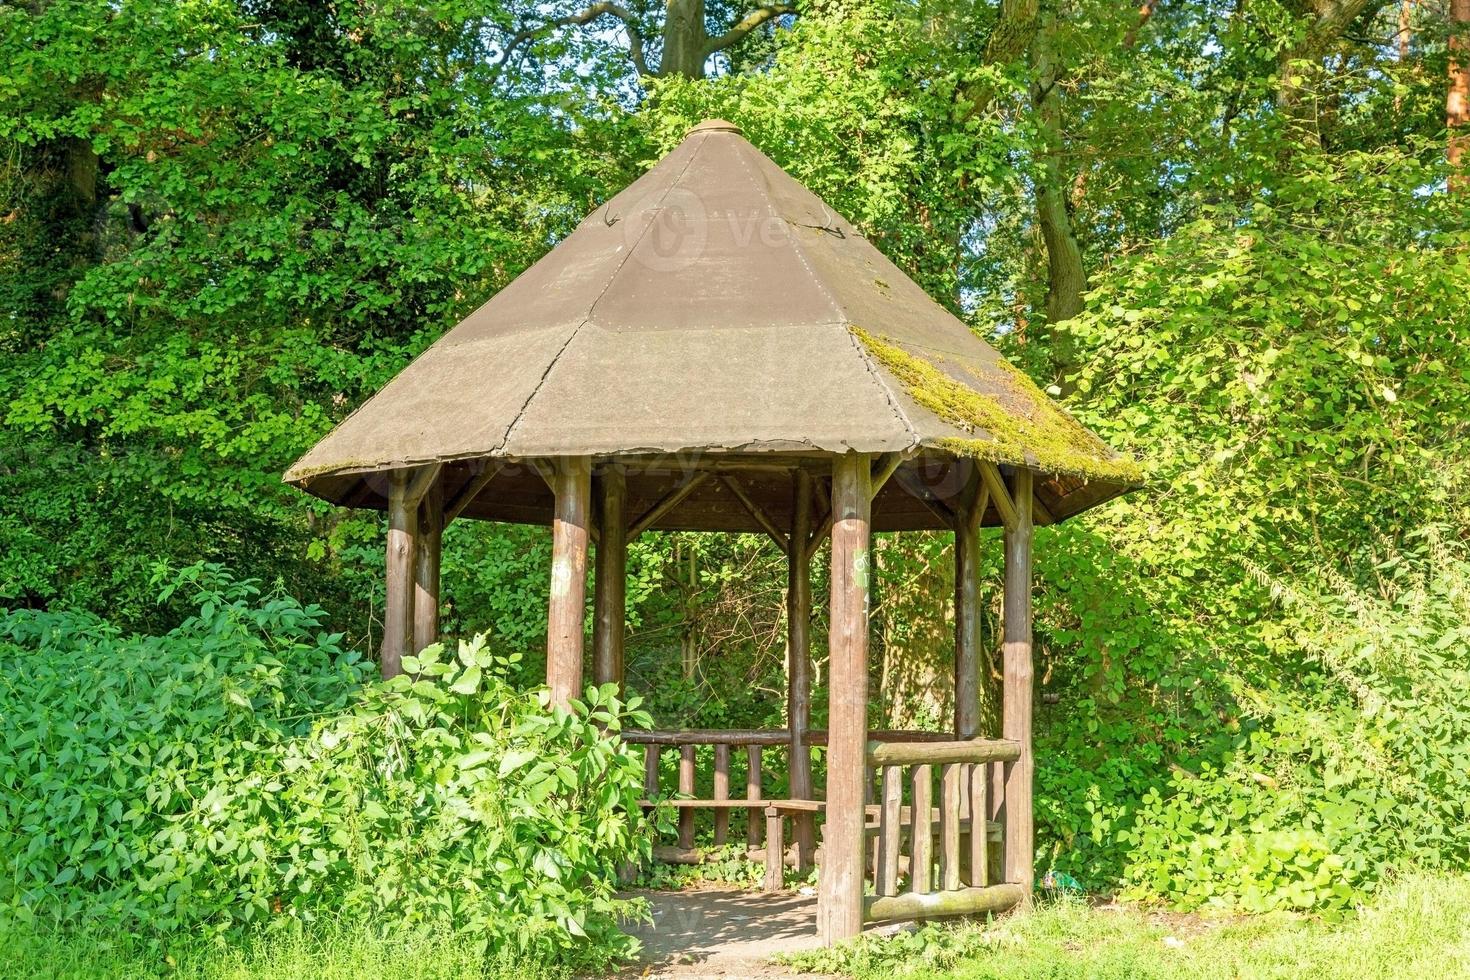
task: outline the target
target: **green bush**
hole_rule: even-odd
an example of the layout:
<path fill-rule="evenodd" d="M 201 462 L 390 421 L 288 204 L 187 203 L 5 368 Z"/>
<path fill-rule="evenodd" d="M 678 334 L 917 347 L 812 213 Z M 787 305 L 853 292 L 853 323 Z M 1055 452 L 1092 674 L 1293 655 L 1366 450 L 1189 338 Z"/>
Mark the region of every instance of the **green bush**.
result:
<path fill-rule="evenodd" d="M 0 748 L 0 901 L 22 919 L 119 926 L 152 935 L 252 925 L 269 929 L 324 917 L 471 931 L 491 950 L 510 950 L 546 961 L 596 965 L 632 949 L 615 920 L 637 909 L 613 895 L 618 862 L 647 855 L 650 845 L 636 801 L 641 793 L 642 763 L 611 734 L 647 715 L 595 688 L 569 712 L 548 712 L 543 691 L 519 692 L 507 680 L 519 658 L 493 655 L 479 638 L 450 654 L 436 644 L 405 665 L 418 676 L 368 683 L 369 666 L 321 628 L 321 610 L 281 596 L 261 597 L 254 583 L 233 581 L 217 567 L 195 566 L 165 592 L 191 588 L 198 613 L 164 636 L 127 636 L 89 615 L 16 612 L 0 617 L 0 651 L 17 668 L 0 688 L 0 722 L 8 734 Z"/>
<path fill-rule="evenodd" d="M 1470 709 L 1463 700 L 1470 676 L 1463 652 L 1470 633 L 1470 560 L 1429 532 L 1408 539 L 1412 551 L 1378 563 L 1379 584 L 1370 589 L 1339 580 L 1314 591 L 1263 576 L 1263 581 L 1303 626 L 1294 639 L 1306 653 L 1291 683 L 1236 691 L 1254 724 L 1216 766 L 1176 771 L 1165 789 L 1146 792 L 1130 828 L 1118 835 L 1129 849 L 1126 877 L 1134 897 L 1163 897 L 1183 907 L 1213 906 L 1255 911 L 1282 909 L 1344 910 L 1394 872 L 1410 867 L 1456 869 L 1470 861 Z"/>

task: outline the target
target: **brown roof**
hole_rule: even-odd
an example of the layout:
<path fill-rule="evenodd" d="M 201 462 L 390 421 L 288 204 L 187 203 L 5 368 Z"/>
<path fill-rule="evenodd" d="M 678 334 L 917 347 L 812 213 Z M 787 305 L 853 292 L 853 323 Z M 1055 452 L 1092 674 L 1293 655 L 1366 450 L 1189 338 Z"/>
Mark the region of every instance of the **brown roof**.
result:
<path fill-rule="evenodd" d="M 947 457 L 979 457 L 1052 475 L 1048 507 L 1057 520 L 1137 484 L 1137 470 L 1078 424 L 870 244 L 857 229 L 756 149 L 729 123 L 711 120 L 696 127 L 651 170 L 584 219 L 570 236 L 440 339 L 301 458 L 284 479 L 336 503 L 380 506 L 375 473 L 411 465 L 448 461 L 467 474 L 488 459 L 524 460 L 571 455 L 644 457 L 696 453 L 742 459 L 899 451 Z M 510 511 L 467 514 L 531 520 L 507 501 Z"/>

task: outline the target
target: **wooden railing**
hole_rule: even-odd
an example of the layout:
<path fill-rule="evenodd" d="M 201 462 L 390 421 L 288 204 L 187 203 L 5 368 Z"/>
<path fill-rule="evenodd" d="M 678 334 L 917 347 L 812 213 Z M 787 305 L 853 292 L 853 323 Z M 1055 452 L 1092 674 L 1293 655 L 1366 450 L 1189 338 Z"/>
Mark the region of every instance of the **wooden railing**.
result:
<path fill-rule="evenodd" d="M 866 921 L 999 911 L 1016 905 L 1024 894 L 1018 884 L 992 883 L 990 845 L 1000 840 L 1001 826 L 989 820 L 988 800 L 992 769 L 1020 756 L 1016 742 L 975 739 L 956 740 L 947 733 L 908 731 L 870 731 L 867 757 L 870 790 L 867 811 L 868 868 L 875 893 L 864 901 Z M 768 890 L 780 888 L 786 839 L 782 819 L 815 820 L 824 803 L 776 798 L 763 781 L 765 750 L 790 750 L 791 738 L 788 730 L 718 730 L 625 731 L 624 741 L 645 746 L 645 797 L 678 809 L 677 846 L 657 846 L 654 853 L 662 861 L 698 864 L 705 856 L 695 845 L 695 812 L 712 810 L 716 847 L 729 842 L 731 810 L 746 809 L 746 844 L 749 851 L 765 850 Z M 664 752 L 678 751 L 677 784 L 673 787 L 662 786 L 661 765 Z M 745 784 L 742 796 L 732 796 L 732 757 L 743 748 Z M 813 729 L 802 741 L 809 750 L 827 745 L 827 732 Z M 713 773 L 707 778 L 697 770 L 702 748 L 712 749 Z M 796 854 L 796 866 L 806 869 L 815 855 Z M 697 790 L 707 785 L 710 795 L 699 796 Z"/>
<path fill-rule="evenodd" d="M 702 856 L 695 850 L 695 814 L 698 809 L 714 810 L 714 843 L 718 846 L 729 842 L 729 810 L 747 808 L 746 847 L 756 850 L 764 844 L 766 822 L 762 814 L 765 802 L 773 798 L 763 783 L 765 749 L 778 748 L 789 752 L 791 741 L 789 729 L 680 729 L 624 732 L 624 741 L 645 746 L 645 796 L 651 799 L 665 796 L 660 775 L 663 752 L 678 750 L 680 758 L 675 792 L 690 801 L 669 801 L 679 807 L 677 849 L 660 848 L 662 859 L 681 862 L 698 861 Z M 878 730 L 869 732 L 869 739 L 880 743 L 935 741 L 951 737 L 944 733 Z M 743 749 L 745 754 L 745 782 L 743 798 L 731 798 L 732 750 Z M 697 767 L 700 747 L 713 748 L 713 774 L 710 780 L 701 779 Z M 809 750 L 826 746 L 828 734 L 823 730 L 810 730 L 802 740 Z M 694 800 L 697 785 L 709 784 L 712 795 Z M 798 865 L 805 866 L 813 855 L 797 855 Z M 813 819 L 798 812 L 797 819 Z"/>
<path fill-rule="evenodd" d="M 660 849 L 660 858 L 678 862 L 698 861 L 701 857 L 695 849 L 695 810 L 705 807 L 714 811 L 714 842 L 718 847 L 728 842 L 730 809 L 748 809 L 746 839 L 748 849 L 759 848 L 764 840 L 763 808 L 765 799 L 762 782 L 762 755 L 765 748 L 789 746 L 790 734 L 783 730 L 667 730 L 624 732 L 625 742 L 645 745 L 645 797 L 655 799 L 664 795 L 660 777 L 660 764 L 663 751 L 677 749 L 679 760 L 676 793 L 689 799 L 696 795 L 698 749 L 703 746 L 712 747 L 714 760 L 710 797 L 690 800 L 694 805 L 679 806 L 677 850 Z M 744 799 L 731 799 L 731 756 L 733 748 L 743 748 L 746 753 Z"/>
<path fill-rule="evenodd" d="M 991 838 L 1001 828 L 989 821 L 988 792 L 992 767 L 1019 758 L 1017 742 L 970 739 L 918 742 L 869 742 L 867 765 L 877 778 L 874 801 L 869 807 L 868 831 L 874 895 L 864 901 L 864 919 L 869 922 L 1005 910 L 1020 902 L 1024 892 L 1018 884 L 991 884 L 989 849 Z M 936 776 L 938 785 L 938 807 L 934 807 Z M 939 834 L 936 847 L 934 828 L 937 821 Z"/>

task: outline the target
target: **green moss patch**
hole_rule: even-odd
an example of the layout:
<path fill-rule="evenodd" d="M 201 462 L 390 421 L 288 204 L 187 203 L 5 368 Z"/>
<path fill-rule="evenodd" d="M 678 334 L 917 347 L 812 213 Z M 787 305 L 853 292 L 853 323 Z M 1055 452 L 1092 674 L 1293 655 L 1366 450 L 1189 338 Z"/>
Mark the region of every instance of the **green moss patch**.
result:
<path fill-rule="evenodd" d="M 1142 482 L 1141 469 L 1130 459 L 1115 458 L 1106 445 L 1058 406 L 1023 373 L 1001 360 L 1002 383 L 1008 390 L 1010 406 L 949 376 L 935 365 L 855 326 L 851 331 L 875 359 L 902 384 L 910 397 L 946 422 L 966 430 L 987 432 L 991 438 L 949 438 L 931 444 L 959 456 L 1034 467 L 1046 472 L 1135 485 Z M 980 379 L 975 380 L 994 384 L 995 379 Z"/>

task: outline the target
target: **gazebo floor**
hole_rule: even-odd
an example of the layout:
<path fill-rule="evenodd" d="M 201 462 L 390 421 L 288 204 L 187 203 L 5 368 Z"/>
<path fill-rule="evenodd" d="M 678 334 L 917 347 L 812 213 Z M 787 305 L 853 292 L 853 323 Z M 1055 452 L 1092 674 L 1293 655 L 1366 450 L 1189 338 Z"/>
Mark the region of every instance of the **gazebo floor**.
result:
<path fill-rule="evenodd" d="M 816 897 L 793 892 L 765 893 L 728 888 L 711 888 L 676 892 L 639 890 L 627 893 L 648 899 L 654 922 L 629 924 L 624 928 L 643 943 L 643 953 L 630 975 L 653 978 L 750 978 L 756 980 L 797 976 L 795 971 L 769 961 L 772 955 L 820 948 L 816 932 Z"/>

